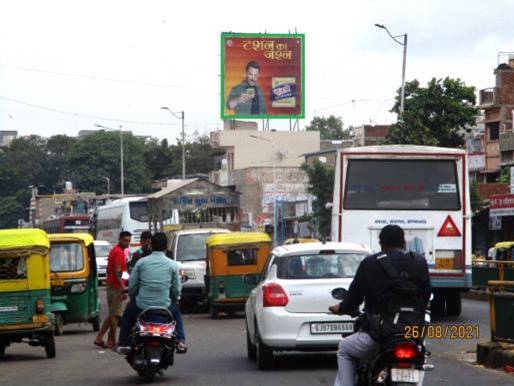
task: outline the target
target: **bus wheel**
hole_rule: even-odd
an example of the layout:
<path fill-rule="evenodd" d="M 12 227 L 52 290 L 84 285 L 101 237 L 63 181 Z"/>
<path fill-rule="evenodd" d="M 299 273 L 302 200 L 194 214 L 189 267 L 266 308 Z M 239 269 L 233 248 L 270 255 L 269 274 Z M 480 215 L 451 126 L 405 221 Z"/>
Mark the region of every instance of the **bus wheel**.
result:
<path fill-rule="evenodd" d="M 449 291 L 446 295 L 446 303 L 447 315 L 450 316 L 460 316 L 462 309 L 462 304 L 461 293 L 462 292 L 454 290 L 456 291 Z"/>

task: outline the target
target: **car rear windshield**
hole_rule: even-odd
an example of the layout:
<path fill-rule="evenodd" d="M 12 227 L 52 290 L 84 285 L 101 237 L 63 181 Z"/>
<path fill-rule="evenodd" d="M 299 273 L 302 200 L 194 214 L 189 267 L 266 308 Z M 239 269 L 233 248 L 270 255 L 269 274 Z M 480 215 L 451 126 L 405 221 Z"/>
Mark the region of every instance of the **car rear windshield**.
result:
<path fill-rule="evenodd" d="M 199 233 L 197 234 L 182 235 L 178 236 L 177 253 L 176 260 L 183 261 L 204 260 L 206 256 L 206 246 L 205 241 L 214 233 Z"/>
<path fill-rule="evenodd" d="M 110 253 L 111 247 L 107 245 L 95 245 L 94 248 L 96 257 L 107 257 L 109 254 Z"/>
<path fill-rule="evenodd" d="M 130 217 L 134 220 L 141 222 L 148 222 L 148 205 L 147 201 L 134 201 L 136 202 L 131 202 L 129 203 L 130 211 Z"/>
<path fill-rule="evenodd" d="M 68 272 L 79 271 L 84 268 L 84 261 L 82 244 L 77 243 L 64 243 L 60 244 L 51 244 L 50 263 L 50 268 L 51 272 Z"/>
<path fill-rule="evenodd" d="M 457 177 L 456 162 L 451 160 L 349 160 L 346 177 L 344 204 L 344 209 L 389 210 L 460 210 L 459 186 Z"/>
<path fill-rule="evenodd" d="M 280 258 L 278 265 L 277 276 L 281 279 L 299 279 L 350 278 L 354 277 L 360 263 L 366 256 L 365 254 L 355 253 L 345 253 L 341 254 L 334 254 L 290 256 Z"/>

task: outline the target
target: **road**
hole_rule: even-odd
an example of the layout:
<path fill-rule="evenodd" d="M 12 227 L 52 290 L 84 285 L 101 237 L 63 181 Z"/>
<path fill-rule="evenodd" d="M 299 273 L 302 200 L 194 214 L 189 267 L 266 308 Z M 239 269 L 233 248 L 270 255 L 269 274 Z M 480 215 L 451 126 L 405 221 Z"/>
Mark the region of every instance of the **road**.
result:
<path fill-rule="evenodd" d="M 187 385 L 281 385 L 332 385 L 337 368 L 334 353 L 310 354 L 279 354 L 274 370 L 264 372 L 257 370 L 255 364 L 246 360 L 244 319 L 240 317 L 212 320 L 205 314 L 189 314 L 184 316 L 190 350 L 188 354 L 177 357 L 174 366 L 165 372 L 165 376 L 156 379 L 156 384 Z M 53 385 L 85 385 L 89 386 L 112 385 L 135 385 L 143 383 L 123 359 L 113 351 L 99 350 L 93 345 L 94 334 L 90 326 L 69 325 L 65 329 L 65 335 L 57 338 L 57 359 L 46 359 L 42 348 L 18 344 L 8 348 L 4 359 L 0 361 L 1 384 L 8 386 Z M 434 371 L 426 375 L 425 386 L 443 385 L 451 386 L 490 385 L 501 386 L 514 384 L 514 375 L 474 366 L 469 362 L 473 360 L 476 341 L 431 340 L 428 347 L 432 352 L 431 362 L 436 366 Z M 488 302 L 465 300 L 462 317 L 452 320 L 440 320 L 435 323 L 479 322 L 481 330 L 481 341 L 489 340 L 488 311 Z"/>

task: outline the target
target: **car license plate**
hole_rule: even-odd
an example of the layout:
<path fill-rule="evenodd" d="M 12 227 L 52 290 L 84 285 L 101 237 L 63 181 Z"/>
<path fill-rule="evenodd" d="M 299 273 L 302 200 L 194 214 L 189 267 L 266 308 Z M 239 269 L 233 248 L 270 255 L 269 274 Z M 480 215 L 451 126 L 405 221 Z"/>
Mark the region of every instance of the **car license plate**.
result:
<path fill-rule="evenodd" d="M 421 372 L 420 370 L 412 369 L 404 369 L 392 368 L 391 371 L 391 378 L 392 382 L 420 383 L 420 376 Z"/>
<path fill-rule="evenodd" d="M 323 323 L 311 323 L 310 328 L 311 334 L 332 334 L 349 333 L 353 333 L 354 329 L 354 322 L 325 322 Z"/>

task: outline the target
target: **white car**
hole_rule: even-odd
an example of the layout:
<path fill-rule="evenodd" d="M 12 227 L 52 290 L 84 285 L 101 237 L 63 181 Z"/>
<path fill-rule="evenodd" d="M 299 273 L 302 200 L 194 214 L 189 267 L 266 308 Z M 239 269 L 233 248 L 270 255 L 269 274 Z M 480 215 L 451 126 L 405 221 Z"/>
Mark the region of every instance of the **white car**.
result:
<path fill-rule="evenodd" d="M 98 279 L 101 281 L 106 280 L 106 276 L 108 257 L 110 252 L 113 246 L 107 241 L 95 240 L 94 245 L 96 260 Z"/>
<path fill-rule="evenodd" d="M 178 264 L 185 281 L 182 285 L 182 293 L 181 297 L 182 301 L 191 304 L 202 303 L 205 298 L 205 282 L 204 277 L 206 273 L 206 240 L 212 235 L 218 233 L 229 233 L 229 230 L 220 228 L 201 228 L 197 229 L 183 230 L 174 233 L 171 240 L 171 246 L 170 250 L 172 258 L 176 260 Z"/>
<path fill-rule="evenodd" d="M 330 314 L 327 307 L 339 303 L 331 295 L 332 290 L 339 288 L 348 288 L 361 261 L 372 252 L 362 246 L 351 243 L 310 243 L 288 245 L 275 248 L 272 252 L 260 281 L 250 295 L 245 305 L 247 337 L 247 350 L 249 359 L 256 360 L 260 369 L 270 368 L 273 363 L 273 352 L 286 350 L 303 351 L 337 349 L 342 335 L 348 335 L 354 332 L 354 319 L 346 315 L 342 316 Z"/>

